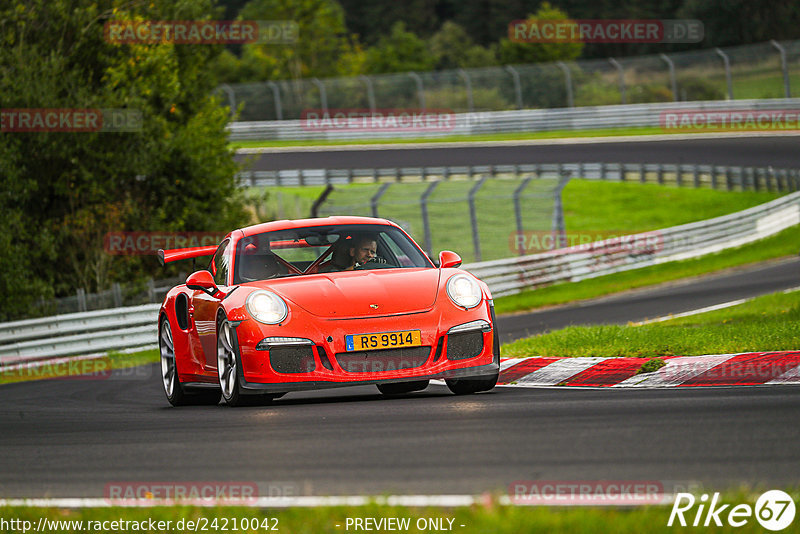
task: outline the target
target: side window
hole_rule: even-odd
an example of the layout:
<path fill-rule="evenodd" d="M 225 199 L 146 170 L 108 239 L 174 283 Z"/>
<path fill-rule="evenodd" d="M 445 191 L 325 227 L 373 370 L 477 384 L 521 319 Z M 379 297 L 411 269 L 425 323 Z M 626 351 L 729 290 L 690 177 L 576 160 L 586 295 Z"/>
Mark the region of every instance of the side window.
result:
<path fill-rule="evenodd" d="M 212 263 L 212 273 L 215 283 L 219 286 L 228 286 L 228 274 L 231 263 L 232 252 L 230 244 L 230 240 L 224 240 L 220 245 L 215 253 Z"/>

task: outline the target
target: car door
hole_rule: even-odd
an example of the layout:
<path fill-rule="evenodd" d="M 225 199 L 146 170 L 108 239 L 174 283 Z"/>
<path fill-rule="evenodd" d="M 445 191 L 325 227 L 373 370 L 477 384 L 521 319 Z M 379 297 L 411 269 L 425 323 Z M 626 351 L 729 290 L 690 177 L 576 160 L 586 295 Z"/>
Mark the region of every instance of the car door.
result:
<path fill-rule="evenodd" d="M 202 354 L 202 360 L 199 362 L 207 372 L 216 372 L 217 364 L 217 351 L 216 320 L 220 299 L 200 290 L 195 290 L 192 297 L 195 328 Z M 209 269 L 222 296 L 227 292 L 228 276 L 231 264 L 232 253 L 231 240 L 226 238 L 219 246 L 209 265 Z"/>

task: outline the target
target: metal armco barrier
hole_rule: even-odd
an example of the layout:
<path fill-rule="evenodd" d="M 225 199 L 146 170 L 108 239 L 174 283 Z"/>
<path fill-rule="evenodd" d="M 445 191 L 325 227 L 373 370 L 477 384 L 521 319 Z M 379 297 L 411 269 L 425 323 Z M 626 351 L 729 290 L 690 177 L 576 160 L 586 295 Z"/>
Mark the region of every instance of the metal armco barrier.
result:
<path fill-rule="evenodd" d="M 25 361 L 127 349 L 155 345 L 157 336 L 157 315 L 160 304 L 143 305 L 53 316 L 36 319 L 30 319 L 0 324 L 0 367 Z"/>
<path fill-rule="evenodd" d="M 583 179 L 668 184 L 690 187 L 729 190 L 797 191 L 800 187 L 800 169 L 773 168 L 686 164 L 588 163 L 527 164 L 483 166 L 424 167 L 361 169 L 303 169 L 272 171 L 248 171 L 239 173 L 237 177 L 239 186 L 244 187 L 346 185 L 356 183 L 411 183 L 479 179 L 484 177 L 497 178 L 558 177 L 568 175 L 574 178 Z"/>
<path fill-rule="evenodd" d="M 716 218 L 655 231 L 616 238 L 515 258 L 468 264 L 465 268 L 486 282 L 495 296 L 508 295 L 558 282 L 577 281 L 667 262 L 692 258 L 740 246 L 769 236 L 800 223 L 800 191 L 750 209 Z"/>
<path fill-rule="evenodd" d="M 462 267 L 486 281 L 495 297 L 507 295 L 557 282 L 581 280 L 666 262 L 691 258 L 743 245 L 769 236 L 800 223 L 800 192 L 796 192 L 759 206 L 712 219 L 639 234 L 525 256 L 478 263 L 466 264 Z M 33 360 L 150 346 L 157 343 L 157 312 L 160 305 L 145 305 L 58 316 L 0 324 L 0 366 Z"/>
<path fill-rule="evenodd" d="M 727 100 L 706 101 L 668 102 L 574 108 L 540 109 L 462 113 L 454 114 L 454 125 L 452 129 L 435 131 L 413 130 L 376 131 L 314 130 L 306 128 L 301 120 L 235 122 L 228 126 L 231 140 L 325 140 L 395 138 L 417 138 L 502 133 L 605 129 L 644 127 L 662 127 L 662 113 L 671 112 L 748 111 L 770 111 L 791 110 L 800 111 L 800 98 Z M 686 133 L 709 131 L 713 133 L 714 129 L 687 129 Z M 763 130 L 770 130 L 769 123 Z M 242 153 L 249 152 L 243 148 Z"/>

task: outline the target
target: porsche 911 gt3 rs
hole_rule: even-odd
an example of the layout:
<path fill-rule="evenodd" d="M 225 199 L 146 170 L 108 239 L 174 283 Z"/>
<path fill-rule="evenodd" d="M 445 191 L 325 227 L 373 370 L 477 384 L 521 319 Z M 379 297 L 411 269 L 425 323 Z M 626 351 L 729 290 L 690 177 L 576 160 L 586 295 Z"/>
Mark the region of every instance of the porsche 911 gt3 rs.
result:
<path fill-rule="evenodd" d="M 374 383 L 385 396 L 424 390 L 432 379 L 443 379 L 454 394 L 469 394 L 493 389 L 498 378 L 500 357 L 492 297 L 487 285 L 459 267 L 462 261 L 455 252 L 441 251 L 437 267 L 401 228 L 388 220 L 359 217 L 333 217 L 265 223 L 233 231 L 217 246 L 159 251 L 161 263 L 210 256 L 208 268 L 190 274 L 185 283 L 168 291 L 159 313 L 159 338 L 162 384 L 171 405 L 226 403 L 233 406 L 268 401 L 292 391 Z"/>

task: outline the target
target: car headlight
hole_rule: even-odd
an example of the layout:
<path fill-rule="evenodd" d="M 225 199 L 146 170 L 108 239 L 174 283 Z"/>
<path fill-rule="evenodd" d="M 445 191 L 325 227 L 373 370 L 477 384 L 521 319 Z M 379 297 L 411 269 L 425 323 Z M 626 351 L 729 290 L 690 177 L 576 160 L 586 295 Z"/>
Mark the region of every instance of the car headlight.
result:
<path fill-rule="evenodd" d="M 246 308 L 248 312 L 253 318 L 262 323 L 269 324 L 278 324 L 285 320 L 288 314 L 288 308 L 284 300 L 274 293 L 264 290 L 257 290 L 248 295 L 246 302 Z"/>
<path fill-rule="evenodd" d="M 481 302 L 482 298 L 481 288 L 475 279 L 465 274 L 456 274 L 449 279 L 446 286 L 447 293 L 451 300 L 457 305 L 468 309 L 476 306 Z"/>

